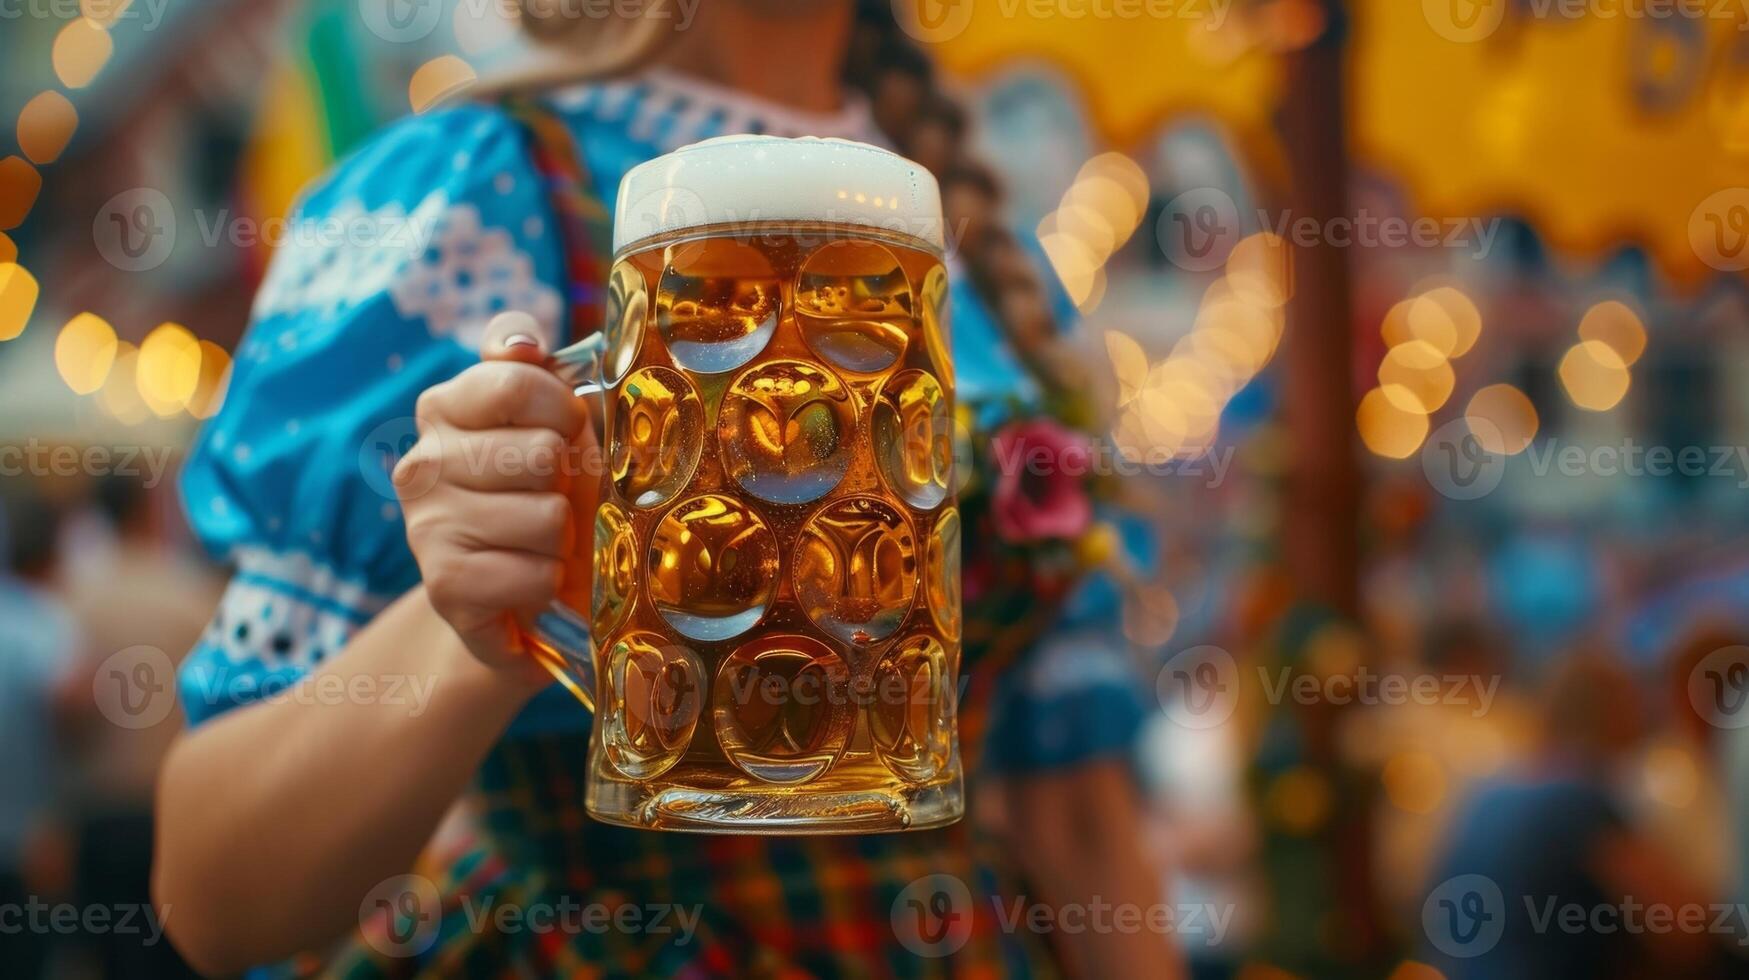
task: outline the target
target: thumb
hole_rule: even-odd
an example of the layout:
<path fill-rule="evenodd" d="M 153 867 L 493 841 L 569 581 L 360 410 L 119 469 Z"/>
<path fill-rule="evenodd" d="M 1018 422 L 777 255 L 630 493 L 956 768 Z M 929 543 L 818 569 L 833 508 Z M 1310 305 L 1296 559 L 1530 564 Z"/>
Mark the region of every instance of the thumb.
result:
<path fill-rule="evenodd" d="M 546 330 L 533 315 L 519 311 L 508 311 L 494 316 L 487 324 L 480 345 L 482 361 L 512 361 L 540 365 L 546 363 L 547 351 Z"/>

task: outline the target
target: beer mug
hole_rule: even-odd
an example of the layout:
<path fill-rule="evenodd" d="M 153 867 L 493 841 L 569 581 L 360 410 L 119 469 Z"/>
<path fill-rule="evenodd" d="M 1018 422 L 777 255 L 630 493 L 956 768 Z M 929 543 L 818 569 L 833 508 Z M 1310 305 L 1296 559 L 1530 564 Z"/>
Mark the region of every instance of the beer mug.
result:
<path fill-rule="evenodd" d="M 600 820 L 644 828 L 745 833 L 832 833 L 916 829 L 952 823 L 964 812 L 955 707 L 961 631 L 960 526 L 953 485 L 952 388 L 943 228 L 937 183 L 923 167 L 887 151 L 846 140 L 726 137 L 687 147 L 634 168 L 620 185 L 603 332 L 555 356 L 579 394 L 600 398 L 606 464 L 593 529 L 592 595 L 569 595 L 535 626 L 532 645 L 548 668 L 595 713 L 586 792 L 587 810 Z"/>

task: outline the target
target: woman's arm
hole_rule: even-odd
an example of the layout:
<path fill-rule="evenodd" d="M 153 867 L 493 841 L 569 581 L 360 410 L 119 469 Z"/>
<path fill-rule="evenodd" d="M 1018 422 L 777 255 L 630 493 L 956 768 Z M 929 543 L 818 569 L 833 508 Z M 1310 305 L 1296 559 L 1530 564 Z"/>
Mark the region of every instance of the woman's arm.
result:
<path fill-rule="evenodd" d="M 183 735 L 169 755 L 160 778 L 155 896 L 176 946 L 204 973 L 226 975 L 327 943 L 358 925 L 358 906 L 377 883 L 408 870 L 442 817 L 513 717 L 538 688 L 531 675 L 488 667 L 470 655 L 450 626 L 436 614 L 421 587 L 408 593 L 357 634 L 343 653 L 276 700 L 233 712 Z"/>
<path fill-rule="evenodd" d="M 1184 975 L 1180 950 L 1171 933 L 1158 928 L 1160 906 L 1166 901 L 1162 869 L 1143 852 L 1142 799 L 1125 760 L 1107 759 L 1055 772 L 1015 779 L 1004 786 L 1003 820 L 1029 880 L 1039 893 L 1026 896 L 1029 903 L 1043 903 L 1059 926 L 1051 937 L 1073 976 L 1110 978 L 1141 977 L 1168 979 Z"/>
<path fill-rule="evenodd" d="M 564 582 L 569 557 L 588 554 L 588 521 L 578 533 L 572 514 L 593 514 L 595 480 L 567 480 L 559 466 L 566 446 L 594 440 L 582 404 L 543 365 L 546 356 L 528 316 L 505 313 L 488 326 L 481 350 L 488 360 L 421 395 L 416 416 L 421 439 L 396 467 L 395 483 L 422 582 L 352 637 L 343 651 L 282 695 L 231 713 L 182 735 L 160 775 L 155 890 L 173 940 L 191 961 L 208 973 L 232 973 L 329 942 L 358 924 L 358 907 L 377 883 L 408 870 L 441 818 L 521 707 L 550 680 L 518 651 L 511 616 L 533 616 L 553 599 Z M 568 571 L 587 579 L 587 562 L 571 562 Z"/>

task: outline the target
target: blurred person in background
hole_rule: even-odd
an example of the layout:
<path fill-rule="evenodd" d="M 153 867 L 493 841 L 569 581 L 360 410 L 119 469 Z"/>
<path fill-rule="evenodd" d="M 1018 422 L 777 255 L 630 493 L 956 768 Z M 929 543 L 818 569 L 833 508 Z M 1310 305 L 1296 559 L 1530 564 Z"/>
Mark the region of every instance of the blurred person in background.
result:
<path fill-rule="evenodd" d="M 1667 909 L 1673 920 L 1682 909 L 1700 909 L 1710 930 L 1713 920 L 1706 894 L 1630 815 L 1621 792 L 1646 733 L 1646 712 L 1636 680 L 1615 657 L 1586 649 L 1556 664 L 1545 688 L 1537 754 L 1529 765 L 1485 783 L 1460 807 L 1431 880 L 1422 920 L 1434 945 L 1423 956 L 1451 980 L 1719 976 L 1729 960 L 1721 948 L 1734 938 L 1675 928 L 1645 928 L 1647 908 Z M 1498 890 L 1498 901 L 1472 876 L 1478 876 Z M 1635 920 L 1620 910 L 1638 907 Z"/>
<path fill-rule="evenodd" d="M 644 832 L 589 820 L 580 799 L 590 719 L 516 648 L 510 617 L 547 605 L 572 528 L 594 524 L 530 472 L 475 474 L 458 453 L 590 441 L 585 408 L 543 365 L 554 346 L 599 328 L 600 321 L 566 324 L 566 305 L 598 293 L 612 192 L 629 167 L 698 140 L 733 133 L 843 137 L 894 147 L 936 171 L 948 224 L 959 236 L 949 278 L 958 405 L 974 407 L 978 445 L 1003 433 L 1066 433 L 1087 388 L 1056 338 L 1069 299 L 1039 280 L 1039 254 L 1007 231 L 995 182 L 967 153 L 963 119 L 885 0 L 716 0 L 678 31 L 666 2 L 603 18 L 528 3 L 521 14 L 544 54 L 514 88 L 524 101 L 451 106 L 395 124 L 302 196 L 302 219 L 431 217 L 438 239 L 429 254 L 330 243 L 280 248 L 254 307 L 255 318 L 221 412 L 203 431 L 182 481 L 195 531 L 240 565 L 215 619 L 181 671 L 190 728 L 173 749 L 160 784 L 156 886 L 176 942 L 204 970 L 225 973 L 343 941 L 329 968 L 353 977 L 435 970 L 466 975 L 1053 975 L 1173 977 L 1180 968 L 1171 938 L 1156 929 L 1074 929 L 1073 907 L 1160 906 L 1163 883 L 1142 852 L 1142 802 L 1131 762 L 1144 714 L 1133 686 L 1078 687 L 1070 705 L 1047 645 L 1123 643 L 1108 611 L 1096 639 L 1062 633 L 1061 598 L 1123 542 L 1087 548 L 1093 510 L 1084 492 L 1051 492 L 1069 518 L 1022 497 L 1038 488 L 984 476 L 959 502 L 965 525 L 965 695 L 959 713 L 972 801 L 1001 793 L 1002 833 L 990 835 L 975 813 L 952 827 L 890 835 L 769 837 Z M 476 851 L 439 876 L 441 941 L 411 960 L 388 955 L 382 937 L 407 925 L 384 915 L 359 924 L 361 899 L 410 868 L 444 813 L 477 776 L 484 829 Z M 639 931 L 554 936 L 469 928 L 463 899 L 525 906 L 575 902 L 695 907 L 704 917 L 690 941 Z M 423 713 L 363 699 L 332 705 L 260 697 L 283 684 L 389 677 L 440 678 Z M 414 432 L 423 437 L 389 478 L 360 466 L 361 450 Z M 1016 905 L 1063 916 L 1060 930 L 998 921 Z M 940 877 L 961 883 L 964 899 L 937 890 L 906 910 L 905 889 Z M 944 959 L 918 946 L 966 930 Z M 894 909 L 923 918 L 907 942 Z"/>
<path fill-rule="evenodd" d="M 68 583 L 68 608 L 82 628 L 87 655 L 79 665 L 83 697 L 70 702 L 83 709 L 67 720 L 69 795 L 74 831 L 74 898 L 82 907 L 142 907 L 149 903 L 153 832 L 151 799 L 161 764 L 182 725 L 182 712 L 175 709 L 173 665 L 199 640 L 223 586 L 198 565 L 170 549 L 145 485 L 136 478 L 111 474 L 96 481 L 91 501 L 113 535 L 113 546 Z M 85 952 L 104 977 L 190 975 L 172 945 L 156 934 L 107 930 L 85 938 Z M 139 717 L 109 717 L 99 710 L 92 692 L 105 683 L 133 685 L 122 697 L 144 699 Z M 124 671 L 146 670 L 154 677 L 106 676 L 118 662 Z"/>
<path fill-rule="evenodd" d="M 1719 626 L 1701 625 L 1689 631 L 1668 654 L 1648 690 L 1663 695 L 1654 702 L 1654 728 L 1634 761 L 1627 799 L 1637 822 L 1676 860 L 1681 871 L 1714 901 L 1726 901 L 1737 888 L 1738 840 L 1727 792 L 1728 776 L 1723 759 L 1728 740 L 1722 722 L 1735 720 L 1712 712 L 1713 704 L 1695 698 L 1705 690 L 1692 684 L 1712 653 L 1742 645 L 1741 635 Z"/>
<path fill-rule="evenodd" d="M 1478 783 L 1523 760 L 1532 745 L 1535 718 L 1509 676 L 1512 655 L 1503 638 L 1476 619 L 1455 617 L 1437 620 L 1422 630 L 1419 659 L 1401 667 L 1411 679 L 1432 678 L 1438 694 L 1431 702 L 1417 698 L 1369 706 L 1352 716 L 1343 735 L 1356 757 L 1366 759 L 1378 770 L 1384 790 L 1375 821 L 1375 868 L 1380 894 L 1402 922 L 1418 923 L 1421 903 L 1439 844 L 1448 834 L 1452 819 Z"/>
<path fill-rule="evenodd" d="M 0 570 L 0 973 L 29 980 L 41 975 L 51 949 L 51 935 L 40 920 L 25 917 L 33 900 L 52 900 L 66 886 L 61 828 L 57 705 L 74 667 L 80 644 L 75 623 L 52 591 L 58 571 L 58 512 L 30 486 L 15 483 L 0 494 L 0 550 L 7 562 Z"/>

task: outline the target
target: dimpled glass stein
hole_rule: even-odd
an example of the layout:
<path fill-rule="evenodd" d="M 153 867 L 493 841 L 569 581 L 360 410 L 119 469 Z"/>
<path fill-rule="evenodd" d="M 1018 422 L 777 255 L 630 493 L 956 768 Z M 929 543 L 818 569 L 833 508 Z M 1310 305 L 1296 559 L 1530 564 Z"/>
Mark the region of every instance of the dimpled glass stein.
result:
<path fill-rule="evenodd" d="M 605 330 L 591 341 L 591 390 L 602 393 L 605 461 L 601 503 L 593 524 L 592 596 L 572 598 L 571 622 L 594 638 L 592 653 L 577 631 L 543 619 L 542 651 L 579 697 L 598 706 L 589 760 L 587 808 L 598 819 L 646 828 L 747 833 L 830 833 L 914 829 L 952 823 L 964 810 L 955 713 L 961 629 L 960 522 L 954 499 L 953 395 L 938 191 L 922 167 L 874 147 L 834 140 L 736 137 L 688 147 L 635 169 L 621 186 Z"/>

